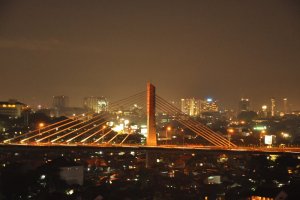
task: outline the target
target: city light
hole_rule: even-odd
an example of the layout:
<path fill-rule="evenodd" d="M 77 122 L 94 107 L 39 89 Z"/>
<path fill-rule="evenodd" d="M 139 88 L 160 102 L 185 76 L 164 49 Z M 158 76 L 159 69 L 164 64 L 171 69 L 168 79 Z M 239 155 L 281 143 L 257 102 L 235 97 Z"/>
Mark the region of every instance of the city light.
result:
<path fill-rule="evenodd" d="M 230 134 L 233 134 L 235 132 L 233 128 L 229 128 L 228 130 L 227 128 L 227 132 Z"/>
<path fill-rule="evenodd" d="M 115 1 L 27 1 L 0 1 L 1 15 L 0 47 L 1 73 L 0 126 L 0 199 L 83 199 L 141 199 L 165 199 L 232 200 L 245 199 L 250 200 L 299 199 L 300 171 L 300 95 L 299 90 L 300 58 L 299 54 L 300 44 L 299 2 L 294 1 Z"/>
<path fill-rule="evenodd" d="M 262 130 L 266 130 L 268 128 L 265 126 L 257 126 L 253 127 L 253 130 L 262 131 Z"/>
<path fill-rule="evenodd" d="M 282 137 L 285 138 L 289 138 L 290 136 L 290 134 L 285 132 L 281 132 Z"/>
<path fill-rule="evenodd" d="M 212 102 L 214 100 L 211 98 L 207 98 L 207 102 Z"/>
<path fill-rule="evenodd" d="M 127 119 L 125 121 L 124 119 L 124 124 L 126 127 L 129 123 L 129 120 Z"/>
<path fill-rule="evenodd" d="M 46 124 L 42 122 L 41 123 L 40 122 L 38 126 L 40 127 L 38 128 L 43 128 L 45 125 Z"/>

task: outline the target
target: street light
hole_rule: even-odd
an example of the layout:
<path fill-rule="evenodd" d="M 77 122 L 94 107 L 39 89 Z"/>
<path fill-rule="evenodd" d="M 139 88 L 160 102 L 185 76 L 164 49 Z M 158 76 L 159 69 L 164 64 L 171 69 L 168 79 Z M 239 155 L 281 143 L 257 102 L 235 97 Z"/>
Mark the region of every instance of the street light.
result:
<path fill-rule="evenodd" d="M 104 130 L 108 127 L 105 125 L 103 125 L 102 128 L 102 134 L 104 134 Z"/>
<path fill-rule="evenodd" d="M 46 125 L 42 122 L 38 124 L 39 130 L 39 135 L 42 134 L 40 133 L 41 129 Z"/>
<path fill-rule="evenodd" d="M 228 145 L 230 148 L 230 144 L 231 136 L 234 132 L 234 129 L 233 128 L 229 128 L 228 130 L 227 128 L 228 138 Z"/>
<path fill-rule="evenodd" d="M 166 129 L 166 143 L 167 145 L 168 135 L 168 131 L 171 131 L 171 127 L 169 125 Z"/>

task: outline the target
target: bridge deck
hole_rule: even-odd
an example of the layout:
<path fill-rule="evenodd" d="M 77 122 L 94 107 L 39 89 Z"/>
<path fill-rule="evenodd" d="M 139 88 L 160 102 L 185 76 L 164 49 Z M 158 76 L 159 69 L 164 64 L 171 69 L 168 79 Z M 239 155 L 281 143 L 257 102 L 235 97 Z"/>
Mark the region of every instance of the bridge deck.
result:
<path fill-rule="evenodd" d="M 94 148 L 99 149 L 97 148 L 109 149 L 140 150 L 158 150 L 165 151 L 163 150 L 180 151 L 184 150 L 187 151 L 209 151 L 230 152 L 261 153 L 285 153 L 300 154 L 300 147 L 269 147 L 271 148 L 265 147 L 226 147 L 210 146 L 188 145 L 181 146 L 175 145 L 162 145 L 156 146 L 134 145 L 123 145 L 101 144 L 53 144 L 45 143 L 23 144 L 17 143 L 5 144 L 1 143 L 0 147 L 7 148 L 13 147 L 42 148 L 89 148 L 93 149 Z"/>

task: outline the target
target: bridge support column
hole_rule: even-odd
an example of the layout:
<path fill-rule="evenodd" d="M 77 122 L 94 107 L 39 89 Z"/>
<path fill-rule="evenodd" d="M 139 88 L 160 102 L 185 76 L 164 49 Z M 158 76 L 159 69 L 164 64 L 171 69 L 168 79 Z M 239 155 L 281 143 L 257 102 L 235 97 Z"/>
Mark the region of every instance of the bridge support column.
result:
<path fill-rule="evenodd" d="M 149 146 L 157 146 L 157 137 L 156 132 L 155 113 L 155 87 L 151 83 L 147 83 L 147 135 L 146 145 Z"/>

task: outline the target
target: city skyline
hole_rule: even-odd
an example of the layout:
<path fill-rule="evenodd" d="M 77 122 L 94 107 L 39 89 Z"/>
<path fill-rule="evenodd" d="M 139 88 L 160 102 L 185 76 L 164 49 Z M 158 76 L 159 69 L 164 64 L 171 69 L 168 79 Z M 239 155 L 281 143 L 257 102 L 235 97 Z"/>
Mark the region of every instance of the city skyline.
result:
<path fill-rule="evenodd" d="M 70 105 L 81 105 L 84 96 L 104 96 L 113 101 L 144 90 L 148 80 L 158 87 L 158 94 L 169 100 L 194 97 L 213 97 L 229 108 L 237 108 L 238 101 L 244 96 L 250 99 L 257 110 L 261 105 L 270 103 L 270 99 L 274 97 L 279 104 L 286 97 L 294 110 L 299 110 L 300 95 L 297 89 L 300 59 L 299 54 L 300 43 L 299 4 L 294 1 L 262 1 L 243 2 L 231 1 L 203 2 L 193 1 L 189 3 L 177 1 L 125 2 L 121 1 L 113 2 L 92 1 L 88 3 L 81 1 L 45 1 L 41 2 L 35 1 L 18 2 L 14 1 L 0 1 L 0 21 L 1 25 L 0 32 L 1 88 L 0 99 L 4 101 L 13 98 L 29 104 L 51 104 L 51 97 L 60 94 L 70 96 Z"/>
<path fill-rule="evenodd" d="M 184 1 L 180 0 L 116 0 L 112 1 L 98 0 L 25 0 L 0 0 L 0 199 L 71 199 L 117 199 L 121 200 L 170 199 L 210 200 L 275 199 L 295 200 L 299 196 L 300 174 L 300 94 L 298 90 L 300 69 L 300 2 L 293 0 L 254 0 L 250 1 L 224 0 L 207 1 L 201 0 Z"/>
<path fill-rule="evenodd" d="M 286 113 L 286 114 L 295 112 L 299 112 L 299 110 L 293 109 L 292 105 L 289 102 L 288 98 L 279 99 L 271 98 L 269 99 L 270 101 L 260 105 L 257 107 L 253 106 L 253 103 L 251 99 L 242 97 L 236 104 L 234 108 L 229 108 L 225 106 L 223 102 L 221 102 L 217 99 L 210 97 L 194 98 L 196 97 L 191 97 L 187 98 L 183 98 L 171 101 L 169 101 L 183 112 L 190 115 L 198 115 L 202 112 L 201 109 L 205 109 L 202 104 L 208 103 L 212 103 L 217 107 L 212 110 L 219 112 L 229 110 L 234 111 L 238 113 L 244 111 L 254 111 L 258 112 L 264 110 L 266 110 L 272 116 L 278 116 L 279 114 Z M 101 109 L 110 105 L 110 103 L 115 103 L 103 96 L 91 96 L 83 97 L 81 104 L 78 105 L 70 104 L 70 97 L 65 95 L 52 96 L 52 98 L 48 104 L 43 104 L 31 105 L 26 102 L 19 102 L 29 107 L 34 110 L 46 109 L 69 108 L 89 108 L 93 110 L 98 113 L 97 109 L 103 110 Z M 1 102 L 13 103 L 18 102 L 18 98 L 16 99 L 11 98 Z M 186 106 L 191 106 L 195 108 L 183 108 Z M 246 100 L 246 104 L 241 102 L 245 102 Z M 192 112 L 194 114 L 188 114 Z M 191 103 L 193 105 L 188 105 Z M 103 103 L 105 105 L 103 108 Z M 187 111 L 187 109 L 191 111 Z"/>
<path fill-rule="evenodd" d="M 66 95 L 55 95 L 51 97 L 48 97 L 48 100 L 42 101 L 33 97 L 28 103 L 24 97 L 17 98 L 11 97 L 5 99 L 1 99 L 1 101 L 22 101 L 22 103 L 26 104 L 34 109 L 47 108 L 53 108 L 53 101 L 55 97 L 60 96 L 65 96 L 70 99 L 68 107 L 85 107 L 85 99 L 94 97 L 96 98 L 100 96 L 106 98 L 102 95 L 93 95 L 82 97 L 75 97 L 76 101 L 71 97 Z M 257 102 L 253 101 L 253 99 L 247 97 L 246 99 L 251 102 L 250 106 L 250 110 L 256 111 L 261 110 L 262 106 L 266 106 L 271 112 L 273 103 L 275 103 L 275 107 L 274 107 L 277 112 L 279 111 L 287 113 L 287 108 L 289 112 L 298 111 L 299 105 L 290 103 L 290 99 L 285 97 L 283 98 L 277 98 L 271 97 L 268 99 L 264 99 L 264 101 L 260 102 L 261 104 Z M 201 97 L 189 96 L 187 97 L 182 97 L 178 99 L 173 99 L 169 100 L 169 101 L 179 105 L 182 99 L 195 99 L 205 101 L 208 99 L 212 99 L 218 102 L 221 106 L 221 110 L 226 109 L 234 110 L 238 112 L 240 108 L 239 102 L 246 97 L 244 96 L 239 99 L 235 99 L 237 100 L 228 104 L 224 103 L 220 98 L 216 98 L 213 96 L 203 96 Z"/>

